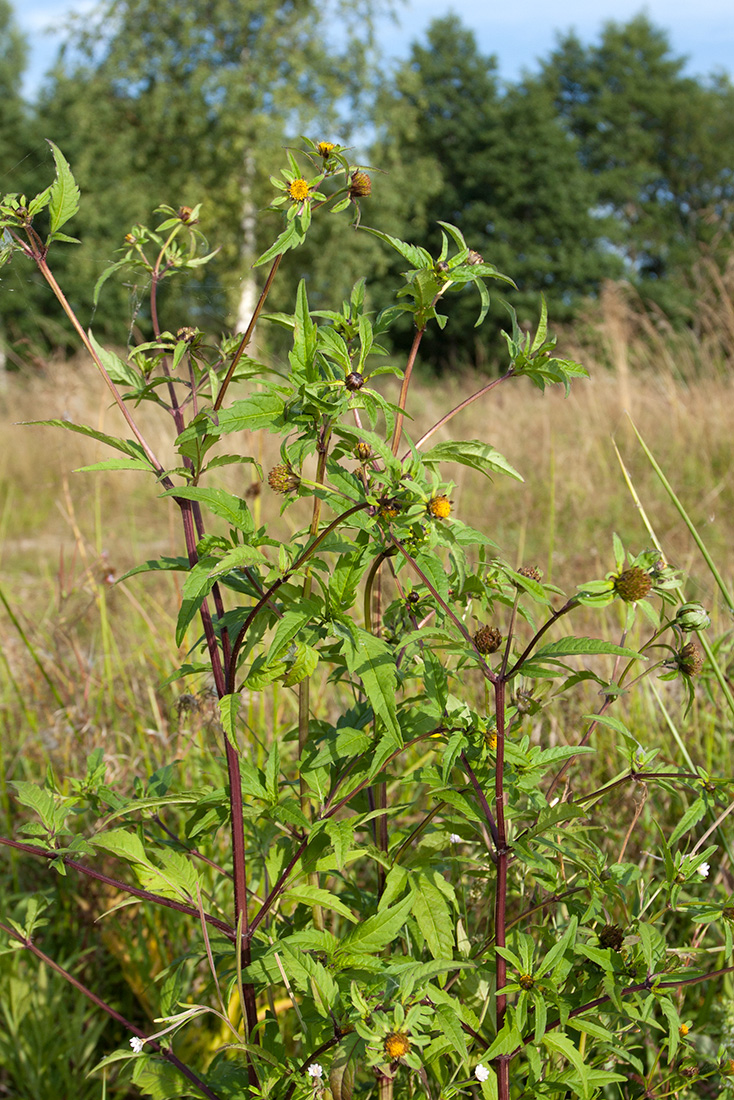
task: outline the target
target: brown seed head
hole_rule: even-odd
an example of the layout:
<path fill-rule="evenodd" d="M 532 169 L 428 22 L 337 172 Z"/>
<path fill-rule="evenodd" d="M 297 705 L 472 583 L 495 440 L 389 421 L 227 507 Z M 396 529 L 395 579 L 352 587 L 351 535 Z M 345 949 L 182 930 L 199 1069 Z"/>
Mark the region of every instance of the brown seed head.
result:
<path fill-rule="evenodd" d="M 351 392 L 355 392 L 363 387 L 365 380 L 362 374 L 358 372 L 351 372 L 346 376 L 345 383 L 346 388 Z"/>
<path fill-rule="evenodd" d="M 500 631 L 496 628 L 485 625 L 476 632 L 473 639 L 475 645 L 480 654 L 487 655 L 494 653 L 500 648 L 503 639 Z"/>
<path fill-rule="evenodd" d="M 364 442 L 360 442 L 356 444 L 353 453 L 355 458 L 364 463 L 370 460 L 374 457 L 374 453 L 370 445 Z"/>
<path fill-rule="evenodd" d="M 639 566 L 633 566 L 617 576 L 614 581 L 614 589 L 617 595 L 626 602 L 636 602 L 648 595 L 652 587 L 652 581 L 648 573 Z"/>
<path fill-rule="evenodd" d="M 367 197 L 371 194 L 372 186 L 371 179 L 368 174 L 362 171 L 355 171 L 351 178 L 349 189 L 349 198 L 356 199 Z"/>
<path fill-rule="evenodd" d="M 176 336 L 178 341 L 183 341 L 187 343 L 192 343 L 198 334 L 198 329 L 190 326 L 185 326 L 177 330 Z"/>
<path fill-rule="evenodd" d="M 199 219 L 192 218 L 193 212 L 193 208 L 189 206 L 181 206 L 178 211 L 178 218 L 185 224 L 196 224 Z"/>
<path fill-rule="evenodd" d="M 603 927 L 599 933 L 599 940 L 600 946 L 612 949 L 616 951 L 620 951 L 624 940 L 624 931 L 619 925 L 613 924 L 608 924 Z"/>
<path fill-rule="evenodd" d="M 542 577 L 540 570 L 536 567 L 524 566 L 518 569 L 517 573 L 522 576 L 540 582 Z"/>
<path fill-rule="evenodd" d="M 470 250 L 467 257 L 466 263 L 469 265 L 475 265 L 479 264 L 484 263 L 484 259 L 480 253 L 474 250 Z"/>
<path fill-rule="evenodd" d="M 678 667 L 683 674 L 690 677 L 699 674 L 702 670 L 704 663 L 703 653 L 695 642 L 688 642 L 678 653 L 676 656 Z"/>
<path fill-rule="evenodd" d="M 282 494 L 286 494 L 296 490 L 300 484 L 300 479 L 286 464 L 278 464 L 269 471 L 268 478 L 268 482 L 272 490 Z"/>

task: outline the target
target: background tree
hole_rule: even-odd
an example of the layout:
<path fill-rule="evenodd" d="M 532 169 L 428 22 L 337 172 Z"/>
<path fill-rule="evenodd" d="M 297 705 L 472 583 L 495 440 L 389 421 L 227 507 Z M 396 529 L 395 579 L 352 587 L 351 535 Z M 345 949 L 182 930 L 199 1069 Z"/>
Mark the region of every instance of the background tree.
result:
<path fill-rule="evenodd" d="M 73 22 L 63 53 L 44 90 L 38 113 L 45 128 L 69 158 L 86 199 L 86 240 L 90 246 L 67 260 L 66 287 L 88 300 L 103 242 L 109 259 L 133 221 L 151 222 L 151 208 L 164 201 L 175 207 L 204 200 L 202 228 L 223 243 L 219 259 L 186 298 L 168 304 L 182 324 L 215 319 L 219 325 L 235 320 L 243 285 L 261 243 L 242 228 L 253 224 L 253 212 L 269 203 L 272 190 L 267 182 L 275 151 L 307 128 L 334 126 L 341 113 L 341 133 L 351 125 L 368 93 L 373 50 L 371 25 L 379 0 L 335 0 L 330 4 L 249 0 L 235 5 L 226 0 L 173 0 L 165 5 L 149 0 L 110 0 L 89 17 Z M 95 327 L 109 330 L 120 315 L 120 300 L 107 286 L 95 317 Z M 331 31 L 338 22 L 342 32 L 335 47 Z"/>
<path fill-rule="evenodd" d="M 439 241 L 438 219 L 459 226 L 468 244 L 501 270 L 512 270 L 519 290 L 506 294 L 520 313 L 537 307 L 537 297 L 524 295 L 525 287 L 544 288 L 556 317 L 568 316 L 573 300 L 596 289 L 601 278 L 618 270 L 617 259 L 600 247 L 604 226 L 591 213 L 594 196 L 574 138 L 559 124 L 551 97 L 543 87 L 530 81 L 504 91 L 498 83 L 496 58 L 480 53 L 473 33 L 452 16 L 431 23 L 425 45 L 414 43 L 409 60 L 399 68 L 382 101 L 380 115 L 384 122 L 377 147 L 385 151 L 390 165 L 397 220 L 408 224 L 417 242 L 436 249 Z M 451 342 L 455 359 L 483 362 L 493 338 L 489 330 L 474 335 L 469 317 L 475 306 L 468 293 L 456 327 L 465 335 Z M 436 348 L 426 339 L 423 350 L 439 365 Z M 506 321 L 507 313 L 497 305 L 495 312 L 497 323 Z"/>
<path fill-rule="evenodd" d="M 613 214 L 607 225 L 611 242 L 626 259 L 626 273 L 670 309 L 681 299 L 682 275 L 700 253 L 700 245 L 712 243 L 723 220 L 730 227 L 734 184 L 734 88 L 724 76 L 705 82 L 683 74 L 685 59 L 673 55 L 667 33 L 641 15 L 625 24 L 607 22 L 597 44 L 583 45 L 573 33 L 562 37 L 548 60 L 542 64 L 539 82 L 553 97 L 556 110 L 568 131 L 578 140 L 580 161 L 591 177 L 597 209 Z"/>
<path fill-rule="evenodd" d="M 28 43 L 14 21 L 12 8 L 6 0 L 0 0 L 0 173 L 4 188 L 19 193 L 30 192 L 35 184 L 31 159 L 33 146 L 31 113 L 22 95 L 22 82 L 27 63 Z M 10 345 L 21 336 L 20 322 L 23 312 L 22 295 L 17 293 L 18 280 L 17 273 L 0 268 L 0 293 L 3 303 L 0 309 L 0 371 L 8 358 L 10 365 L 18 365 L 20 360 Z"/>

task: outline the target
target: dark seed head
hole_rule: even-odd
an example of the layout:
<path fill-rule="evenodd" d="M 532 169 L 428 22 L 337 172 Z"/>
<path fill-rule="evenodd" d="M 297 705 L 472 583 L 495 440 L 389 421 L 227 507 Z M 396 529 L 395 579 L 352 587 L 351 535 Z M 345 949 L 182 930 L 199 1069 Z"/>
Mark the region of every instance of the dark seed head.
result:
<path fill-rule="evenodd" d="M 626 602 L 636 602 L 648 595 L 652 587 L 652 581 L 648 573 L 639 566 L 632 566 L 617 576 L 614 581 L 614 589 L 617 595 Z"/>
<path fill-rule="evenodd" d="M 624 940 L 624 931 L 619 925 L 613 924 L 606 924 L 598 934 L 600 946 L 612 949 L 616 951 L 620 951 Z"/>
<path fill-rule="evenodd" d="M 702 670 L 704 663 L 704 658 L 702 652 L 696 643 L 692 642 L 688 642 L 676 655 L 676 659 L 678 667 L 683 674 L 690 677 L 699 674 Z"/>
<path fill-rule="evenodd" d="M 476 632 L 473 639 L 475 645 L 480 654 L 484 655 L 488 655 L 495 652 L 500 648 L 503 639 L 500 631 L 496 628 L 485 625 Z"/>

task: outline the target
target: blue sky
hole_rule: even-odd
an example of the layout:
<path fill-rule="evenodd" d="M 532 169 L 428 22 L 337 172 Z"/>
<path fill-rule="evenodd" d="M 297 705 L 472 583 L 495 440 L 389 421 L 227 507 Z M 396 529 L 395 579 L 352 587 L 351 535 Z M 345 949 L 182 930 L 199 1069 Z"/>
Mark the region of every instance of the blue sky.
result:
<path fill-rule="evenodd" d="M 399 25 L 386 22 L 382 36 L 387 53 L 396 57 L 405 56 L 412 40 L 420 36 L 433 18 L 453 12 L 475 33 L 482 52 L 497 54 L 502 77 L 515 79 L 524 68 L 535 69 L 536 58 L 546 56 L 553 47 L 557 31 L 575 30 L 584 41 L 595 40 L 603 22 L 609 19 L 625 21 L 643 10 L 654 23 L 668 31 L 675 54 L 688 57 L 688 71 L 696 76 L 723 70 L 734 78 L 734 5 L 731 0 L 634 0 L 511 0 L 408 0 L 399 1 Z M 60 26 L 71 11 L 82 13 L 94 6 L 92 0 L 24 0 L 14 4 L 16 20 L 31 40 L 31 63 L 26 83 L 26 92 L 31 95 L 52 61 L 59 38 L 48 28 Z"/>

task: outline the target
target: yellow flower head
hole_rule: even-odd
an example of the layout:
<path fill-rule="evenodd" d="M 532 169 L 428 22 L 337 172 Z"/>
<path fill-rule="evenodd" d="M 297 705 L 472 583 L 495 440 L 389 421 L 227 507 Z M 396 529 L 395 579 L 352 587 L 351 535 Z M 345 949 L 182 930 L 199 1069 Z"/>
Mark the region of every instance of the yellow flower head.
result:
<path fill-rule="evenodd" d="M 682 1023 L 679 1028 L 679 1034 L 681 1038 L 685 1038 L 688 1034 L 689 1030 L 688 1024 Z"/>
<path fill-rule="evenodd" d="M 451 512 L 452 503 L 447 496 L 442 494 L 431 498 L 428 505 L 428 511 L 433 517 L 443 519 L 448 518 Z"/>
<path fill-rule="evenodd" d="M 320 142 L 317 147 L 318 154 L 326 160 L 330 155 L 334 147 L 334 143 L 328 142 Z"/>
<path fill-rule="evenodd" d="M 395 1060 L 401 1058 L 409 1052 L 410 1048 L 410 1042 L 407 1035 L 402 1032 L 392 1032 L 385 1037 L 384 1046 L 384 1052 L 390 1060 Z"/>
<path fill-rule="evenodd" d="M 293 200 L 299 202 L 303 201 L 309 197 L 310 189 L 308 184 L 304 178 L 296 178 L 289 184 L 288 191 Z"/>

